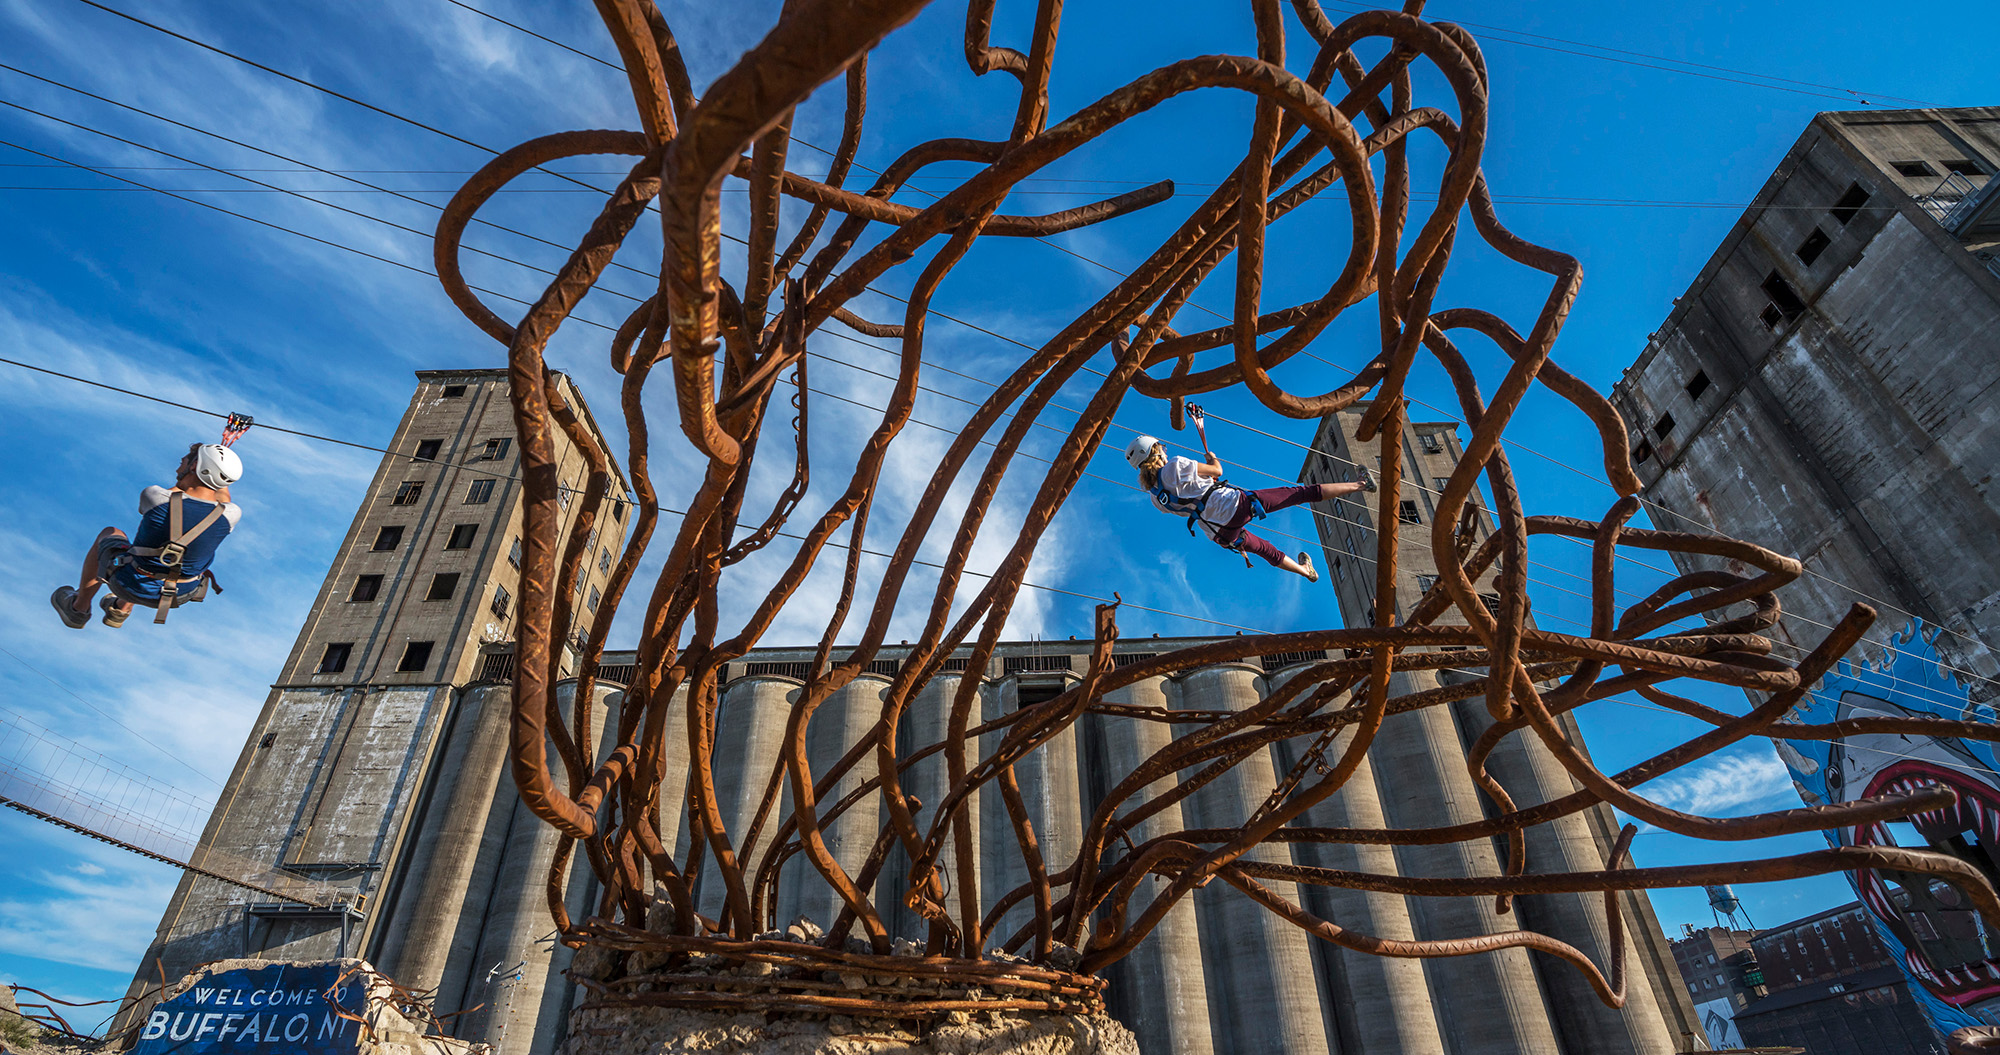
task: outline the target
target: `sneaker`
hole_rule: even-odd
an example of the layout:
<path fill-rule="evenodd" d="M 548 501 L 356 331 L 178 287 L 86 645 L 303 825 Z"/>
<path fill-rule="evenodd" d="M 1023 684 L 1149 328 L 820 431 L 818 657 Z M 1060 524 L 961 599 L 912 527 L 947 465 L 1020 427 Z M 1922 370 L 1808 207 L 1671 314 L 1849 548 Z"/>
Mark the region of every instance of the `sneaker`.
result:
<path fill-rule="evenodd" d="M 116 628 L 121 627 L 131 613 L 130 609 L 122 606 L 114 597 L 108 595 L 100 599 L 99 606 L 103 613 L 101 622 L 108 627 Z"/>
<path fill-rule="evenodd" d="M 73 605 L 76 590 L 72 587 L 66 585 L 57 588 L 50 597 L 51 604 L 58 612 L 64 624 L 71 629 L 82 629 L 89 620 L 88 614 L 76 611 Z"/>
<path fill-rule="evenodd" d="M 1304 550 L 1297 554 L 1296 561 L 1304 570 L 1305 576 L 1309 582 L 1318 583 L 1320 576 L 1312 562 L 1310 554 Z"/>
<path fill-rule="evenodd" d="M 1377 483 L 1372 472 L 1366 466 L 1357 466 L 1357 473 L 1359 481 L 1362 485 L 1362 490 L 1367 493 L 1376 493 L 1378 489 Z"/>

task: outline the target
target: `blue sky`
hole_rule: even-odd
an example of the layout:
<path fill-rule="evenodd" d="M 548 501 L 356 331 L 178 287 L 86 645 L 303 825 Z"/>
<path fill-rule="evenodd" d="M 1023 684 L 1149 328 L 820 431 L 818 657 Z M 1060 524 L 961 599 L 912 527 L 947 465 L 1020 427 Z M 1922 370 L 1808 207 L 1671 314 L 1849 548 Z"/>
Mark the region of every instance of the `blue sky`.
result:
<path fill-rule="evenodd" d="M 190 404 L 371 445 L 391 434 L 418 368 L 501 365 L 501 349 L 464 322 L 428 276 L 429 239 L 376 221 L 428 231 L 449 192 L 490 155 L 435 133 L 318 93 L 71 0 L 0 0 L 0 254 L 0 354 Z M 1580 257 L 1586 282 L 1555 357 L 1589 382 L 1608 389 L 1815 112 L 1861 105 L 1983 105 L 1995 11 L 1960 6 L 1945 23 L 1853 2 L 1526 5 L 1440 0 L 1428 14 L 1482 25 L 1494 96 L 1486 169 L 1507 222 L 1526 237 Z M 130 525 L 137 489 L 164 480 L 183 444 L 217 432 L 213 419 L 1 365 L 10 398 L 0 437 L 23 468 L 7 476 L 0 609 L 0 704 L 45 728 L 81 774 L 111 758 L 160 790 L 161 809 L 213 801 L 376 462 L 371 453 L 261 430 L 243 443 L 245 523 L 217 565 L 229 593 L 156 628 L 63 630 L 43 601 L 102 524 Z M 500 148 L 552 130 L 636 126 L 619 73 L 442 0 L 365 6 L 166 1 L 144 6 L 150 20 L 479 144 Z M 1250 109 L 1242 97 L 1210 91 L 1166 105 L 1024 185 L 1008 212 L 1045 213 L 1167 177 L 1187 196 L 1049 245 L 988 239 L 939 294 L 939 311 L 1035 345 L 1116 280 L 1104 266 L 1129 267 L 1240 157 Z M 120 992 L 178 876 L 171 870 L 8 812 L 0 816 L 0 977 L 91 1000 Z M 1105 451 L 1039 554 L 1029 580 L 1263 630 L 1337 625 L 1330 589 L 1242 565 L 1141 505 L 1115 452 Z M 960 55 L 962 5 L 936 6 L 878 51 L 862 163 L 877 168 L 915 142 L 942 135 L 1004 136 L 1013 108 L 1012 78 L 970 76 Z M 1240 5 L 1194 0 L 1149 5 L 1069 3 L 1051 101 L 1057 119 L 1149 69 L 1185 55 L 1253 50 Z M 1552 399 L 1536 398 L 1509 433 L 1531 512 L 1600 516 L 1612 497 L 1591 475 L 1582 420 Z M 1777 758 L 1765 743 L 1744 744 L 1645 789 L 1680 808 L 1736 814 L 1795 802 Z M 1313 203 L 1273 234 L 1266 303 L 1292 304 L 1322 290 L 1339 262 L 1341 207 Z M 1215 411 L 1286 438 L 1270 439 L 1218 422 L 1210 436 L 1239 481 L 1294 478 L 1312 427 L 1224 397 Z M 699 89 L 760 36 L 776 3 L 668 6 Z M 1526 329 L 1546 281 L 1464 245 L 1438 303 L 1486 306 Z M 1598 763 L 1612 771 L 1689 734 L 1684 720 L 1608 702 L 1581 715 Z M 540 176 L 494 204 L 488 218 L 566 245 L 594 214 L 594 199 Z M 894 358 L 828 330 L 815 344 L 815 389 L 880 405 Z M 845 477 L 870 413 L 828 397 L 816 401 L 814 511 Z M 589 5 L 480 0 L 478 5 L 589 53 L 614 54 Z M 873 539 L 886 540 L 917 495 L 946 433 L 916 426 L 898 446 Z M 560 332 L 549 353 L 611 422 L 616 401 L 601 331 L 577 324 Z M 936 321 L 925 357 L 966 375 L 998 377 L 1021 349 L 959 324 Z M 1536 614 L 1552 630 L 1581 614 L 1579 549 L 1537 543 Z M 1843 880 L 1826 879 L 1742 889 L 1755 920 L 1768 925 L 1851 899 Z M 1649 831 L 1634 846 L 1642 866 L 1813 849 L 1818 837 L 1716 847 Z M 1089 602 L 1026 590 L 1009 629 L 1014 636 L 1087 634 Z M 918 418 L 953 427 L 984 390 L 969 378 L 929 371 Z M 1373 309 L 1322 336 L 1314 353 L 1351 369 L 1372 340 Z M 472 281 L 512 296 L 533 297 L 539 277 L 515 263 L 472 257 Z M 472 241 L 493 254 L 551 268 L 562 251 L 516 235 L 485 230 Z M 744 567 L 723 601 L 739 617 L 787 555 L 781 547 Z M 1128 636 L 1214 633 L 1214 624 L 1127 610 L 1119 620 Z M 801 112 L 799 139 L 830 147 L 838 138 L 838 99 L 827 94 Z M 1664 925 L 1709 921 L 1698 891 L 1654 895 Z M 1327 389 L 1334 366 L 1308 360 L 1280 375 L 1296 391 Z M 1038 473 L 1015 472 L 993 521 L 1020 516 Z M 995 41 L 1018 45 L 1033 4 L 1002 3 Z M 1134 396 L 1118 417 L 1129 428 L 1164 431 L 1162 408 Z M 658 233 L 642 224 L 620 262 L 642 269 L 657 261 Z M 663 440 L 655 458 L 668 497 L 692 479 Z M 264 221 L 264 226 L 63 164 L 66 160 Z M 601 293 L 579 315 L 615 324 L 632 302 Z M 561 166 L 603 186 L 624 167 L 613 158 Z M 809 614 L 783 619 L 766 640 L 786 644 L 817 630 Z M 1306 512 L 1274 516 L 1270 535 L 1313 535 Z M 1627 563 L 1620 588 L 1643 596 L 1661 576 Z M 314 198 L 308 201 L 190 165 L 212 165 Z M 1212 282 L 1196 301 L 1226 313 L 1228 284 Z M 1501 368 L 1491 348 L 1466 349 L 1487 379 Z M 1417 397 L 1450 407 L 1435 376 L 1423 376 Z M 642 277 L 626 270 L 605 284 L 643 297 Z M 808 614 L 833 586 L 823 575 L 801 597 Z M 789 466 L 754 478 L 767 497 L 789 477 Z M 825 157 L 799 146 L 793 164 L 813 172 Z M 876 319 L 901 315 L 879 298 L 859 307 Z M 1190 308 L 1183 330 L 1214 324 Z M 919 184 L 948 186 L 949 165 Z"/>

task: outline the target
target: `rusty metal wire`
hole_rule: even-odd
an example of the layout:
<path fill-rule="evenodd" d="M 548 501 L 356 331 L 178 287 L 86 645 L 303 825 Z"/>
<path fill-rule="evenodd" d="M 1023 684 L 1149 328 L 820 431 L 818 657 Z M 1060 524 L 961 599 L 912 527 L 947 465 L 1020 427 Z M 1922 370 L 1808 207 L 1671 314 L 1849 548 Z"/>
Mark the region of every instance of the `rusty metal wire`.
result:
<path fill-rule="evenodd" d="M 1990 726 L 1867 717 L 1825 727 L 1781 723 L 1788 710 L 1855 642 L 1874 616 L 1859 605 L 1796 665 L 1771 655 L 1778 589 L 1801 575 L 1798 561 L 1734 539 L 1628 526 L 1639 505 L 1625 425 L 1608 402 L 1549 358 L 1581 280 L 1576 259 L 1522 239 L 1500 221 L 1480 167 L 1488 120 L 1487 68 L 1469 32 L 1421 17 L 1421 1 L 1332 23 L 1312 0 L 1293 3 L 1311 61 L 1304 77 L 1284 65 L 1299 36 L 1275 0 L 1251 3 L 1258 54 L 1193 56 L 1152 71 L 1058 121 L 1048 111 L 1061 4 L 1042 2 L 1025 52 L 990 43 L 994 0 L 969 0 L 964 55 L 975 74 L 1005 73 L 1020 82 L 1018 113 L 1004 140 L 939 139 L 910 146 L 863 192 L 846 189 L 865 122 L 869 51 L 925 6 L 920 0 L 801 0 L 697 102 L 674 35 L 651 0 L 596 0 L 627 71 L 641 130 L 560 132 L 498 155 L 454 196 L 437 229 L 436 266 L 448 294 L 477 326 L 506 346 L 527 491 L 511 763 L 522 800 L 562 835 L 548 901 L 566 942 L 666 954 L 672 1002 L 896 1015 L 892 996 L 675 984 L 688 957 L 826 959 L 858 928 L 870 974 L 974 970 L 993 947 L 1022 948 L 1031 967 L 999 970 L 1018 987 L 1063 955 L 1065 992 L 1132 951 L 1179 901 L 1216 878 L 1306 931 L 1347 948 L 1388 957 L 1441 957 L 1527 947 L 1567 960 L 1611 1007 L 1624 1003 L 1624 941 L 1615 891 L 1889 867 L 1953 883 L 1998 927 L 2000 900 L 1981 873 L 1948 854 L 1869 846 L 1708 865 L 1630 868 L 1628 826 L 1600 871 L 1533 871 L 1524 833 L 1603 802 L 1671 833 L 1732 841 L 1890 821 L 1952 801 L 1944 787 L 1723 819 L 1669 809 L 1631 789 L 1751 736 L 1827 738 L 1862 728 L 1997 738 Z M 1064 694 L 974 727 L 980 678 L 961 679 L 942 741 L 899 751 L 898 731 L 917 693 L 959 649 L 973 672 L 989 661 L 1037 546 L 1129 394 L 1169 401 L 1240 387 L 1276 416 L 1308 421 L 1368 401 L 1361 433 L 1380 444 L 1379 523 L 1398 523 L 1406 383 L 1424 355 L 1453 382 L 1470 435 L 1428 532 L 1437 585 L 1398 618 L 1399 537 L 1381 532 L 1375 557 L 1377 625 L 1224 639 L 1114 667 L 1115 605 L 1099 606 L 1089 670 Z M 1000 214 L 1011 187 L 1115 128 L 1196 90 L 1246 93 L 1256 104 L 1243 161 L 1127 277 L 1016 364 L 946 450 L 882 572 L 858 643 L 834 655 L 857 594 L 862 544 L 888 452 L 912 417 L 931 299 L 984 237 L 1033 237 L 1106 222 L 1169 199 L 1168 183 L 1043 217 Z M 550 380 L 544 349 L 654 204 L 665 232 L 658 291 L 625 319 L 612 343 L 637 504 L 632 534 L 583 649 L 577 699 L 588 699 L 607 629 L 660 525 L 646 387 L 664 366 L 684 449 L 703 472 L 642 611 L 639 655 L 604 758 L 581 705 L 567 727 L 553 695 L 586 539 L 611 482 L 609 459 Z M 743 625 L 725 631 L 716 601 L 728 570 L 795 518 L 809 479 L 805 347 L 830 318 L 897 345 L 896 387 L 838 497 L 809 521 L 784 573 Z M 721 671 L 759 642 L 845 528 L 844 580 L 751 832 L 729 832 L 720 818 L 714 757 Z M 555 279 L 518 323 L 505 322 L 470 290 L 458 269 L 459 235 L 491 195 L 534 167 L 588 153 L 637 158 Z M 1296 823 L 1353 777 L 1388 716 L 1480 697 L 1494 723 L 1467 754 L 1470 776 L 1498 807 L 1486 821 L 1427 829 L 1317 828 Z M 1539 892 L 1603 891 L 1612 924 L 1608 973 L 1571 945 L 1527 929 L 1444 942 L 1393 940 L 1351 931 L 1280 896 L 1269 881 L 1497 901 Z M 1177 723 L 1178 736 L 1122 778 L 1098 807 L 1073 860 L 1046 860 L 1016 787 L 1013 767 L 1090 712 Z M 1617 501 L 1599 521 L 1527 514 L 1500 438 L 1535 383 L 1574 405 L 1594 427 Z M 1107 346 L 1115 358 L 1068 433 L 994 574 L 973 591 L 962 580 L 1001 481 L 1052 398 Z M 1169 713 L 1105 702 L 1121 686 L 1209 664 L 1314 648 L 1336 650 L 1245 711 Z M 1251 860 L 1265 842 L 1432 844 L 1505 838 L 1502 874 L 1470 878 L 1401 877 Z M 1619 773 L 1602 773 L 1564 731 L 1567 711 L 1633 689 L 1714 727 Z M 1138 823 L 1278 741 L 1307 736 L 1314 748 L 1241 825 L 1132 840 Z M 928 613 L 869 733 L 827 772 L 812 769 L 804 744 L 816 709 L 870 666 L 895 615 Z M 1347 203 L 1345 247 L 1284 266 L 1329 273 L 1323 296 L 1272 311 L 1262 301 L 1266 230 L 1307 200 L 1334 192 Z M 1548 291 L 1525 334 L 1484 308 L 1434 304 L 1455 241 L 1468 236 L 1548 280 Z M 1529 539 L 1539 533 L 1583 539 L 1594 548 L 1590 633 L 1570 636 L 1534 628 L 1525 591 Z M 846 905 L 819 952 L 763 943 L 784 861 L 798 856 Z M 1291 392 L 1274 375 L 1345 311 L 1373 303 L 1380 345 L 1324 391 Z M 1002 795 L 1029 881 L 1013 891 L 980 891 L 967 804 L 979 792 Z M 773 392 L 794 373 L 793 484 L 764 516 L 743 508 L 764 433 Z M 828 176 L 816 181 L 786 168 L 793 112 L 816 91 L 837 81 L 847 116 Z M 1485 767 L 1496 746 L 1515 735 L 1545 746 L 1579 790 L 1526 808 Z M 1621 611 L 1614 578 L 1619 547 L 1721 558 L 1734 570 L 1683 575 Z M 892 936 L 869 892 L 894 847 L 909 861 L 908 903 L 928 924 L 923 956 L 890 959 Z M 865 868 L 851 875 L 821 837 L 832 820 L 863 803 L 886 818 Z M 1233 323 L 1190 335 L 1171 328 L 1176 315 L 1232 255 Z M 590 460 L 583 514 L 561 535 L 552 430 L 560 428 Z M 722 276 L 720 192 L 732 178 L 749 185 L 746 272 Z M 863 320 L 849 304 L 891 269 L 915 269 L 901 322 Z M 906 181 L 938 162 L 973 163 L 974 172 L 922 209 L 889 200 Z M 1410 143 L 1422 137 L 1447 152 L 1431 212 L 1412 214 Z M 579 844 L 605 891 L 592 921 L 570 919 L 562 879 Z M 1679 678 L 1741 687 L 1763 702 L 1731 715 L 1655 688 Z M 901 779 L 915 761 L 942 754 L 949 789 L 924 824 Z M 919 546 L 940 525 L 953 541 L 934 591 L 905 590 Z M 1512 361 L 1488 389 L 1454 343 L 1469 331 Z M 1450 667 L 1480 672 L 1467 683 L 1392 693 L 1392 675 Z M 1475 548 L 1460 530 L 1484 478 L 1498 529 Z M 954 526 L 937 524 L 979 445 L 992 446 Z M 699 913 L 691 884 L 706 862 L 725 891 L 719 919 Z M 660 838 L 660 814 L 685 808 L 693 842 L 683 858 Z M 660 798 L 667 758 L 684 753 L 692 769 L 684 803 Z M 1014 936 L 992 932 L 1008 906 L 1032 903 L 1033 923 Z M 1450 91 L 1442 106 L 1416 105 L 1419 66 Z M 836 782 L 872 757 L 875 775 L 829 806 Z M 790 243 L 779 249 L 782 211 L 807 210 Z M 597 1000 L 629 990 L 599 975 Z"/>

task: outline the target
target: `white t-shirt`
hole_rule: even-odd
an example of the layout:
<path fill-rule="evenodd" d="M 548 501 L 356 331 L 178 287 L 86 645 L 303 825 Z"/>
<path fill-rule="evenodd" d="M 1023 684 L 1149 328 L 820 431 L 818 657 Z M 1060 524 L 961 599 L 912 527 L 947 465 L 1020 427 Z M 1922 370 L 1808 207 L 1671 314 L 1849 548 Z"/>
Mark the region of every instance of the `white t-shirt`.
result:
<path fill-rule="evenodd" d="M 168 502 L 173 491 L 153 484 L 144 488 L 140 496 L 139 511 L 142 517 L 153 509 Z M 242 513 L 241 507 L 232 502 L 224 503 L 224 517 L 232 531 L 238 526 Z"/>
<path fill-rule="evenodd" d="M 1213 491 L 1201 514 L 1203 520 L 1216 525 L 1225 525 L 1238 512 L 1242 493 L 1233 487 L 1216 490 L 1216 478 L 1199 475 L 1198 469 L 1203 463 L 1184 457 L 1169 457 L 1157 474 L 1163 488 L 1182 499 L 1194 500 Z"/>

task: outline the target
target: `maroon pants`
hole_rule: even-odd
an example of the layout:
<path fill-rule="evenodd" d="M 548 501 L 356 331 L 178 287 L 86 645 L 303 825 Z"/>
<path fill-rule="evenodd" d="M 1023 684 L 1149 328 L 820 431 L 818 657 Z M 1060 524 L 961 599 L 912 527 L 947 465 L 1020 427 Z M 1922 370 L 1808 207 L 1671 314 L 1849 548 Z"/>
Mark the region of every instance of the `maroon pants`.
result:
<path fill-rule="evenodd" d="M 1271 543 L 1249 531 L 1245 527 L 1254 515 L 1250 500 L 1253 495 L 1267 512 L 1317 500 L 1320 494 L 1320 484 L 1302 484 L 1298 485 L 1245 491 L 1237 511 L 1228 523 L 1218 528 L 1214 537 L 1218 544 L 1256 554 L 1272 566 L 1279 566 L 1285 555 Z"/>

